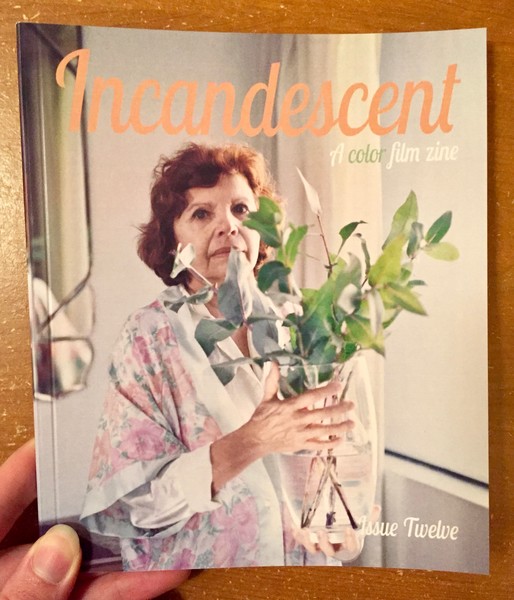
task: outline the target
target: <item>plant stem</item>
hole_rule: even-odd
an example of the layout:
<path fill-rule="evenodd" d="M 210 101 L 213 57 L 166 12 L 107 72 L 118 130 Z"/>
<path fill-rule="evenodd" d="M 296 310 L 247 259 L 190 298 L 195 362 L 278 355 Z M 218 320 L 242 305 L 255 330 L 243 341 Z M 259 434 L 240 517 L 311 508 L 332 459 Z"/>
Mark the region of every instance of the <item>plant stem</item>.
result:
<path fill-rule="evenodd" d="M 333 487 L 338 495 L 344 507 L 346 513 L 351 525 L 353 530 L 359 529 L 359 526 L 355 520 L 351 512 L 344 496 L 341 484 L 336 480 L 336 475 L 333 471 L 333 465 L 326 465 L 330 470 L 330 477 Z"/>
<path fill-rule="evenodd" d="M 211 287 L 216 291 L 217 287 L 213 284 L 207 279 L 199 272 L 194 268 L 194 267 L 190 266 L 186 268 L 192 275 L 205 284 Z"/>
<path fill-rule="evenodd" d="M 301 516 L 301 527 L 303 528 L 309 512 L 312 508 L 313 504 L 308 503 L 307 489 L 304 494 L 302 505 Z M 309 482 L 313 476 L 314 468 L 316 461 L 316 457 L 310 461 L 309 470 L 306 481 Z"/>
<path fill-rule="evenodd" d="M 333 270 L 333 266 L 331 261 L 330 254 L 328 247 L 324 230 L 320 215 L 317 215 L 317 219 L 320 231 L 320 235 L 322 239 L 325 252 L 327 256 L 328 276 L 329 278 L 331 275 Z"/>
<path fill-rule="evenodd" d="M 302 514 L 301 527 L 304 528 L 309 527 L 315 514 L 320 502 L 323 489 L 330 474 L 330 467 L 321 457 L 317 456 L 312 459 L 311 468 L 311 473 L 314 461 L 322 460 L 325 465 L 315 494 L 312 502 L 305 514 Z M 329 461 L 333 461 L 333 456 L 328 456 Z"/>
<path fill-rule="evenodd" d="M 335 460 L 335 456 L 328 456 L 326 461 L 321 457 L 318 456 L 312 460 L 309 476 L 312 474 L 314 461 L 320 460 L 324 463 L 324 468 L 315 494 L 312 502 L 307 509 L 305 505 L 302 509 L 301 527 L 306 528 L 310 526 L 320 503 L 323 489 L 329 477 L 330 477 L 332 488 L 337 494 L 343 506 L 351 526 L 355 530 L 360 529 L 345 499 L 341 484 L 337 480 L 336 475 L 334 472 Z"/>

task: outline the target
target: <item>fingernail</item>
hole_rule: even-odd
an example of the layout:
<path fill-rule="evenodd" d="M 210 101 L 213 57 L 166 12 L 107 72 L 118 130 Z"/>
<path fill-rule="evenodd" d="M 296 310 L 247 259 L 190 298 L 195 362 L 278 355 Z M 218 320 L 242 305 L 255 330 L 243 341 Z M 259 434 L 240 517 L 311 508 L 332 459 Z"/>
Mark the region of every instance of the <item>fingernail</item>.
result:
<path fill-rule="evenodd" d="M 58 525 L 53 527 L 41 538 L 36 543 L 33 548 L 33 554 L 31 562 L 33 571 L 39 577 L 48 583 L 55 585 L 63 581 L 66 577 L 80 552 L 80 547 L 78 537 L 75 531 L 71 528 L 65 525 Z"/>

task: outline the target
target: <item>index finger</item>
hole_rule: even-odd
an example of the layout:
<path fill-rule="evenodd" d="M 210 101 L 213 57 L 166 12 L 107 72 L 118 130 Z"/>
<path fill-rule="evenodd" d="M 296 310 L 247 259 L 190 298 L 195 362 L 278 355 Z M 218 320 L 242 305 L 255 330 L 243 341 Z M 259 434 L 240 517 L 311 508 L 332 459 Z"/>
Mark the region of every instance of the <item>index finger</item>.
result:
<path fill-rule="evenodd" d="M 4 538 L 16 520 L 37 496 L 36 481 L 36 469 L 34 440 L 31 439 L 13 453 L 0 467 L 0 541 Z"/>
<path fill-rule="evenodd" d="M 334 397 L 333 400 L 340 399 L 343 388 L 342 384 L 339 382 L 333 381 L 324 386 L 309 390 L 292 399 L 295 404 L 295 408 L 302 409 L 311 407 L 318 402 L 326 398 Z"/>

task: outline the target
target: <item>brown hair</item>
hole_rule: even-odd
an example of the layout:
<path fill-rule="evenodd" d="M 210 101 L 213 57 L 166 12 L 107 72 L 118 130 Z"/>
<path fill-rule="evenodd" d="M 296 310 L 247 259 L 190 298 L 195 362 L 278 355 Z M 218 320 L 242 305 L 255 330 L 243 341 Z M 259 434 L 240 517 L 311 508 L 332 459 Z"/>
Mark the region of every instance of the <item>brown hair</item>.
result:
<path fill-rule="evenodd" d="M 247 146 L 235 144 L 212 146 L 193 143 L 189 143 L 171 157 L 162 157 L 154 171 L 154 180 L 151 189 L 151 216 L 149 222 L 140 227 L 141 233 L 138 242 L 138 255 L 168 286 L 187 282 L 187 272 L 182 272 L 173 280 L 170 276 L 174 259 L 172 253 L 177 244 L 174 233 L 174 220 L 180 216 L 187 206 L 187 190 L 196 187 L 210 188 L 217 184 L 221 176 L 238 173 L 244 176 L 255 196 L 266 196 L 278 200 L 272 179 L 262 154 Z M 261 242 L 256 269 L 267 259 L 269 248 Z"/>

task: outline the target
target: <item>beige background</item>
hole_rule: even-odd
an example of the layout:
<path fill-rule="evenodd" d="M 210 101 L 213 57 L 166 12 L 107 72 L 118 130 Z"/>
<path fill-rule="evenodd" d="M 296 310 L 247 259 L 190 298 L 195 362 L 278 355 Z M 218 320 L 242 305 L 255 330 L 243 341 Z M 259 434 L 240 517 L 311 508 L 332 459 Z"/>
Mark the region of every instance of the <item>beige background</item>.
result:
<path fill-rule="evenodd" d="M 410 571 L 349 568 L 335 571 L 324 569 L 250 569 L 205 571 L 196 575 L 168 598 L 194 599 L 203 597 L 224 599 L 355 598 L 369 599 L 474 598 L 507 599 L 514 584 L 513 449 L 512 395 L 514 380 L 508 354 L 512 340 L 513 311 L 512 242 L 510 232 L 513 227 L 514 137 L 513 128 L 514 68 L 514 2 L 510 0 L 468 1 L 448 1 L 383 0 L 379 2 L 332 0 L 289 1 L 243 0 L 237 1 L 183 0 L 180 4 L 175 2 L 142 0 L 114 3 L 108 0 L 49 0 L 29 2 L 11 0 L 0 7 L 0 181 L 0 460 L 32 435 L 31 373 L 28 328 L 24 225 L 14 23 L 23 20 L 56 23 L 222 31 L 319 32 L 326 33 L 404 31 L 484 26 L 488 28 L 489 92 L 489 215 L 490 387 L 491 573 L 490 577 Z M 32 509 L 10 539 L 25 539 L 34 532 L 35 513 Z"/>

